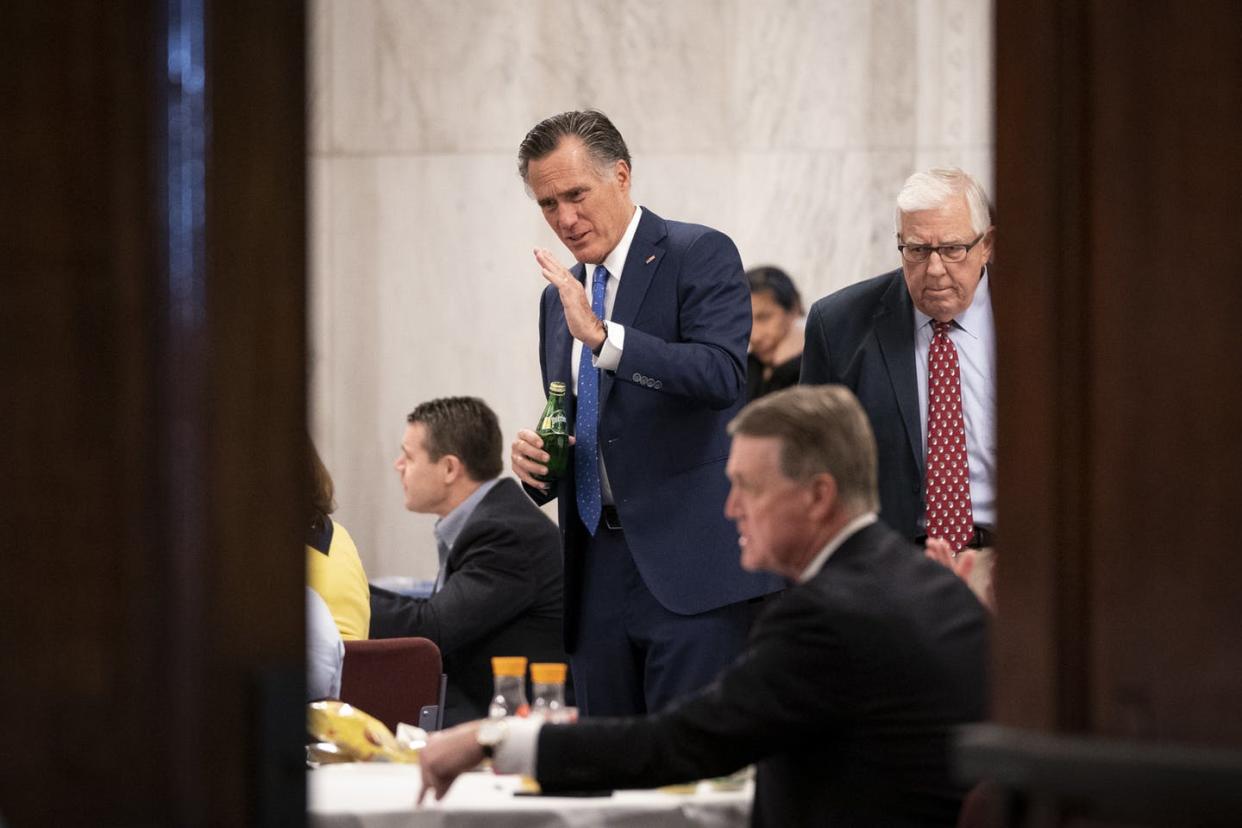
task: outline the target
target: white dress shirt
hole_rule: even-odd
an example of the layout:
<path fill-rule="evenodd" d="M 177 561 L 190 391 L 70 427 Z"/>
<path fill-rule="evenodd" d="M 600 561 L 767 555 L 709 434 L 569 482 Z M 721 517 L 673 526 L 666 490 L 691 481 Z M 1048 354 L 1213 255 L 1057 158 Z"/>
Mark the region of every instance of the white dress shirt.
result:
<path fill-rule="evenodd" d="M 306 599 L 307 687 L 308 701 L 326 698 L 339 698 L 344 652 L 344 645 L 335 622 L 327 605 L 319 594 L 313 588 L 306 586 Z"/>
<path fill-rule="evenodd" d="M 625 232 L 618 243 L 602 263 L 609 273 L 606 285 L 604 304 L 604 319 L 610 321 L 625 263 L 642 214 L 642 207 L 636 207 Z M 625 329 L 622 325 L 610 323 L 607 327 L 607 337 L 598 356 L 592 355 L 592 364 L 602 370 L 615 371 L 619 365 L 624 346 Z M 573 392 L 576 396 L 580 360 L 583 344 L 580 340 L 574 339 L 571 360 Z M 605 505 L 615 503 L 601 453 L 599 460 L 602 500 Z M 589 300 L 594 270 L 599 263 L 583 263 L 585 270 L 585 283 Z"/>
<path fill-rule="evenodd" d="M 988 275 L 985 268 L 970 306 L 953 320 L 954 326 L 948 334 L 958 354 L 973 517 L 974 523 L 995 529 L 996 453 L 995 336 Z M 915 334 L 915 356 L 924 458 L 927 448 L 928 365 L 931 343 L 934 333 L 931 318 L 916 308 L 914 312 Z M 919 515 L 919 527 L 925 527 L 925 516 Z"/>

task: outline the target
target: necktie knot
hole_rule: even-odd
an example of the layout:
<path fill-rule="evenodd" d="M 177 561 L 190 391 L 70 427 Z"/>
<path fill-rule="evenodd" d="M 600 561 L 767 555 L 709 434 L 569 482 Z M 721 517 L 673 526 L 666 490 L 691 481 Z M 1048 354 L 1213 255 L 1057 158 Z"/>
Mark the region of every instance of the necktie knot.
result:
<path fill-rule="evenodd" d="M 951 321 L 944 322 L 933 320 L 934 334 L 940 336 L 948 336 L 949 332 L 953 329 L 953 322 Z"/>

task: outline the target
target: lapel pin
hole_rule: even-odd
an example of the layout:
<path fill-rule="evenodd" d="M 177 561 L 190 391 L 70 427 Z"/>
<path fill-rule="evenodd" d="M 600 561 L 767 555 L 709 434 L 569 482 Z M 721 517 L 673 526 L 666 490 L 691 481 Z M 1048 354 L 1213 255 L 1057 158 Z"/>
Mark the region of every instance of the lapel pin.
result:
<path fill-rule="evenodd" d="M 650 264 L 656 258 L 654 254 L 652 254 L 645 260 L 644 264 Z"/>

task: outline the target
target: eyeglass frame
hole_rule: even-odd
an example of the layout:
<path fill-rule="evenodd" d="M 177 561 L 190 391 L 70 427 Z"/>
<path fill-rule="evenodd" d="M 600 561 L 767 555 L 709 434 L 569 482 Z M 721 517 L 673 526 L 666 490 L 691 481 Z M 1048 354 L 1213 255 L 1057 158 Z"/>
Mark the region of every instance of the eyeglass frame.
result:
<path fill-rule="evenodd" d="M 897 248 L 903 260 L 911 264 L 922 264 L 930 261 L 930 257 L 934 253 L 941 257 L 942 262 L 949 263 L 960 263 L 968 257 L 970 251 L 976 246 L 988 235 L 988 231 L 984 231 L 971 242 L 967 244 L 959 244 L 933 245 L 898 243 Z M 913 260 L 906 257 L 906 248 L 926 248 L 928 252 L 926 258 L 919 260 Z M 945 257 L 941 251 L 946 248 L 963 248 L 962 258 L 952 259 Z"/>

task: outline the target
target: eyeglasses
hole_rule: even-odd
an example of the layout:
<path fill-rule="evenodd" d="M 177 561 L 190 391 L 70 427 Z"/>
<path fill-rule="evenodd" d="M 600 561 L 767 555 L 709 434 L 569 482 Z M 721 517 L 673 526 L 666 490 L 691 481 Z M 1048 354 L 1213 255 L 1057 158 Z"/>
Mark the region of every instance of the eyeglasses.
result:
<path fill-rule="evenodd" d="M 984 233 L 968 244 L 956 244 L 936 246 L 928 245 L 915 245 L 899 244 L 897 247 L 905 261 L 912 263 L 922 263 L 927 262 L 933 252 L 938 253 L 943 262 L 950 263 L 957 263 L 965 260 L 970 250 L 980 242 L 987 233 Z"/>

